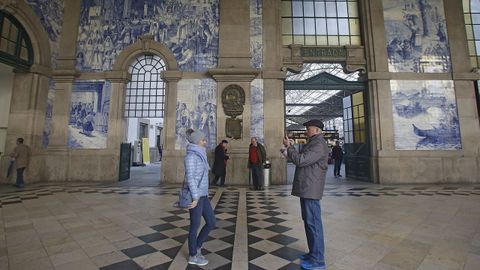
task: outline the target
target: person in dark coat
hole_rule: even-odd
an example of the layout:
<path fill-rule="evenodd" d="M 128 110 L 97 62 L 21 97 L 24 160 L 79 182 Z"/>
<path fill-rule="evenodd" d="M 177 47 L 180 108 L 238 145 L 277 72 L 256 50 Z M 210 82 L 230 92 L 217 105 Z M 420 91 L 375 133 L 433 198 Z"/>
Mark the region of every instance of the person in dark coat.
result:
<path fill-rule="evenodd" d="M 326 142 L 323 137 L 322 132 L 324 125 L 320 120 L 314 119 L 302 124 L 307 127 L 306 134 L 308 137 L 308 141 L 299 152 L 293 146 L 292 140 L 287 137 L 284 138 L 283 143 L 286 148 L 287 155 L 290 161 L 296 165 L 292 191 L 292 195 L 300 197 L 301 213 L 304 224 L 309 252 L 299 257 L 303 261 L 301 265 L 302 269 L 325 269 L 325 265 L 324 240 L 320 201 L 323 195 L 328 164 L 328 157 L 329 149 Z"/>
<path fill-rule="evenodd" d="M 222 141 L 215 149 L 215 158 L 212 171 L 215 174 L 215 178 L 212 184 L 215 185 L 219 185 L 219 186 L 223 187 L 225 183 L 226 169 L 226 164 L 229 157 L 227 153 L 227 149 L 228 141 L 226 140 L 222 140 Z M 220 179 L 220 183 L 218 183 L 219 178 Z"/>
<path fill-rule="evenodd" d="M 336 141 L 336 145 L 332 148 L 332 157 L 334 160 L 334 176 L 337 177 L 342 177 L 340 173 L 343 156 L 343 151 L 339 141 Z"/>

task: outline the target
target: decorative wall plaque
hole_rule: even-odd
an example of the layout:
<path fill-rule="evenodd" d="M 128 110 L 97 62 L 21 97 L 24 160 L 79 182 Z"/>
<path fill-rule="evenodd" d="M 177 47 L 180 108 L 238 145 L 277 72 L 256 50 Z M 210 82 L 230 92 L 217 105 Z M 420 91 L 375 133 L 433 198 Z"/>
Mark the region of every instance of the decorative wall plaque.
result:
<path fill-rule="evenodd" d="M 225 130 L 227 138 L 240 139 L 242 136 L 242 119 L 235 118 L 243 114 L 245 102 L 245 93 L 242 87 L 238 85 L 229 85 L 223 90 L 222 95 L 222 104 L 226 115 L 231 117 L 226 119 L 226 130 Z"/>

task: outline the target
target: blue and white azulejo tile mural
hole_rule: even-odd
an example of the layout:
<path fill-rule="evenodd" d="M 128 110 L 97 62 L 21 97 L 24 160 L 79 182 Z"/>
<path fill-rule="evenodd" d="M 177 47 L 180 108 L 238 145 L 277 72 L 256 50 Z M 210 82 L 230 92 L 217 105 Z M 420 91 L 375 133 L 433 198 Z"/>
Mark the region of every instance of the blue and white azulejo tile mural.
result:
<path fill-rule="evenodd" d="M 52 67 L 55 68 L 59 50 L 59 38 L 61 34 L 63 21 L 64 4 L 64 0 L 26 0 L 27 4 L 31 7 L 40 20 L 41 23 L 48 35 L 51 49 L 51 55 Z"/>
<path fill-rule="evenodd" d="M 383 4 L 385 23 L 385 28 L 389 66 L 389 72 L 401 72 L 436 73 L 449 72 L 451 68 L 450 53 L 446 25 L 444 8 L 442 0 L 383 0 Z"/>
<path fill-rule="evenodd" d="M 257 138 L 259 142 L 264 143 L 264 121 L 263 98 L 263 79 L 254 79 L 251 84 L 251 123 L 250 136 Z"/>
<path fill-rule="evenodd" d="M 68 144 L 70 148 L 78 148 L 99 149 L 107 147 L 108 124 L 110 103 L 110 82 L 106 81 L 75 81 L 72 86 L 72 90 L 70 108 L 70 114 L 68 128 Z"/>
<path fill-rule="evenodd" d="M 84 71 L 106 71 L 111 69 L 114 62 L 123 49 L 132 44 L 142 35 L 152 35 L 155 41 L 165 44 L 174 53 L 181 71 L 203 71 L 217 66 L 218 46 L 218 27 L 219 21 L 218 0 L 203 0 L 199 1 L 181 0 L 83 0 L 77 45 L 77 69 Z"/>
<path fill-rule="evenodd" d="M 428 81 L 418 80 L 392 80 L 391 85 L 395 142 L 395 149 L 400 150 L 454 150 L 461 149 L 461 143 L 460 128 L 453 81 L 449 80 L 432 80 Z"/>
<path fill-rule="evenodd" d="M 216 99 L 217 83 L 212 79 L 182 79 L 177 83 L 176 126 L 176 137 L 175 150 L 185 149 L 187 144 L 186 135 L 186 131 L 190 128 L 196 130 L 200 130 L 206 135 L 207 143 L 207 149 L 213 149 L 217 146 L 216 137 L 216 123 L 217 119 L 216 115 L 217 105 Z"/>
<path fill-rule="evenodd" d="M 263 68 L 263 18 L 262 14 L 263 4 L 263 0 L 250 0 L 250 41 L 251 63 L 252 68 Z"/>

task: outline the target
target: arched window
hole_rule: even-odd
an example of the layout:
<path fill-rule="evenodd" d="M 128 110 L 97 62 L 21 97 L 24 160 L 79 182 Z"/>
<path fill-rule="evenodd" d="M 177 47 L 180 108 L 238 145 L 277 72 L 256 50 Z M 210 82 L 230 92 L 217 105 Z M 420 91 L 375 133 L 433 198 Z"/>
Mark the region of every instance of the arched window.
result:
<path fill-rule="evenodd" d="M 137 57 L 129 68 L 129 73 L 132 75 L 132 79 L 127 88 L 125 110 L 125 117 L 130 118 L 164 118 L 165 89 L 165 84 L 161 77 L 161 72 L 165 70 L 166 68 L 165 62 L 158 55 L 142 55 Z"/>
<path fill-rule="evenodd" d="M 0 10 L 0 61 L 8 65 L 21 69 L 27 69 L 33 64 L 33 51 L 31 42 L 26 32 L 19 22 L 12 16 Z"/>
<path fill-rule="evenodd" d="M 294 44 L 311 45 L 330 45 L 334 46 L 343 45 L 361 45 L 360 28 L 357 0 L 282 0 L 282 39 L 284 45 Z"/>

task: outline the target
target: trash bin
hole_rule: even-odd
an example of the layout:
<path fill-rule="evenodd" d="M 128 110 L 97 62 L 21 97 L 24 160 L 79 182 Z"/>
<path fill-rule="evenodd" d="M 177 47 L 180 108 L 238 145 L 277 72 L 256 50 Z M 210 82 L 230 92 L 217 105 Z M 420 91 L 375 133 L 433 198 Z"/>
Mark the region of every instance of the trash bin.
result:
<path fill-rule="evenodd" d="M 268 187 L 270 185 L 271 171 L 271 166 L 270 161 L 267 160 L 264 165 L 264 172 L 263 170 L 264 177 L 264 181 L 263 185 L 266 187 Z"/>

